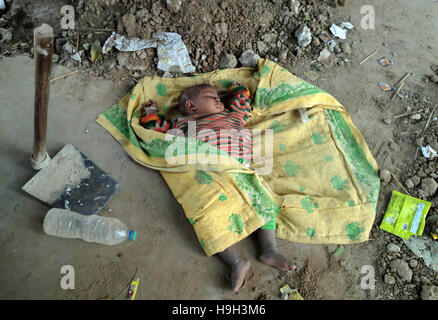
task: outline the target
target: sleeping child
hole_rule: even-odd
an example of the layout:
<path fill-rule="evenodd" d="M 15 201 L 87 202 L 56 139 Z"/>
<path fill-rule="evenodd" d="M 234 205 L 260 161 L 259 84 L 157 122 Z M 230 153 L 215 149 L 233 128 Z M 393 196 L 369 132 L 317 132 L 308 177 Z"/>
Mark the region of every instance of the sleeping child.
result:
<path fill-rule="evenodd" d="M 165 120 L 164 115 L 157 113 L 158 108 L 155 102 L 150 100 L 143 105 L 143 115 L 140 123 L 147 129 L 155 130 L 159 132 L 167 132 L 173 129 L 181 129 L 189 139 L 195 134 L 194 138 L 213 145 L 217 148 L 229 154 L 245 164 L 252 159 L 252 135 L 249 129 L 245 129 L 245 121 L 249 118 L 251 111 L 249 90 L 240 83 L 234 81 L 228 90 L 229 98 L 224 105 L 219 96 L 217 90 L 208 84 L 195 85 L 184 90 L 179 99 L 179 110 L 182 116 L 169 121 Z M 290 262 L 277 251 L 275 231 L 276 227 L 275 216 L 265 225 L 256 231 L 261 250 L 259 257 L 259 261 L 283 271 L 295 270 L 296 266 Z M 235 244 L 218 254 L 231 268 L 231 288 L 236 293 L 243 283 L 246 272 L 250 269 L 250 262 L 239 253 Z M 196 126 L 195 133 L 188 130 L 190 122 L 195 122 Z M 232 133 L 239 130 L 239 139 L 232 139 Z M 213 132 L 217 134 L 217 139 L 211 139 L 211 134 L 205 134 Z"/>

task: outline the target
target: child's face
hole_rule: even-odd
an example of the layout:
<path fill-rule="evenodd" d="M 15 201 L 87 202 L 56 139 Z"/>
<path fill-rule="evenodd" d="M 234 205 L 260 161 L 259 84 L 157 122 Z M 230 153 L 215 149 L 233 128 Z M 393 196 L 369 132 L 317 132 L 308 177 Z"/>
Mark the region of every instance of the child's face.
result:
<path fill-rule="evenodd" d="M 205 87 L 200 89 L 200 91 L 196 98 L 192 99 L 191 103 L 188 104 L 187 107 L 193 114 L 212 114 L 219 113 L 224 111 L 224 105 L 221 101 L 219 97 L 218 92 L 213 88 Z"/>

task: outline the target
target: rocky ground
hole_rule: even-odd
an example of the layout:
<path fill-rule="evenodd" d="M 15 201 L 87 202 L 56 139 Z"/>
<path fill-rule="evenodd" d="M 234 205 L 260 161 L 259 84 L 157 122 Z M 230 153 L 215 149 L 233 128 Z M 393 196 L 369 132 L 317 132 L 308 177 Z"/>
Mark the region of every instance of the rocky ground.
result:
<path fill-rule="evenodd" d="M 36 1 L 6 0 L 6 8 L 1 11 L 0 28 L 0 55 L 7 56 L 17 54 L 33 55 L 33 28 L 42 21 L 50 23 L 54 27 L 56 36 L 54 62 L 82 71 L 92 77 L 112 79 L 115 86 L 130 88 L 143 76 L 164 75 L 156 66 L 158 61 L 156 49 L 146 49 L 133 52 L 120 52 L 113 48 L 109 53 L 103 54 L 93 63 L 91 56 L 91 45 L 98 43 L 102 46 L 113 30 L 130 38 L 136 37 L 148 39 L 157 31 L 175 32 L 180 34 L 186 46 L 197 73 L 208 72 L 220 68 L 247 66 L 249 62 L 241 58 L 244 53 L 271 59 L 286 67 L 307 63 L 311 69 L 303 73 L 307 80 L 314 81 L 331 70 L 348 66 L 351 62 L 351 55 L 357 44 L 354 29 L 347 31 L 353 40 L 340 40 L 334 37 L 330 31 L 331 23 L 349 22 L 348 17 L 339 17 L 338 6 L 349 5 L 347 1 L 334 1 L 295 0 L 245 1 L 245 6 L 234 0 L 213 1 L 209 0 L 176 1 L 126 0 L 66 1 L 62 2 L 47 0 Z M 399 115 L 384 117 L 380 120 L 387 126 L 394 126 L 394 138 L 374 153 L 380 164 L 384 164 L 391 153 L 406 159 L 402 173 L 397 176 L 389 165 L 380 167 L 382 187 L 379 205 L 379 213 L 370 237 L 378 246 L 379 255 L 376 259 L 379 297 L 385 299 L 420 299 L 437 298 L 438 273 L 426 265 L 423 259 L 412 252 L 400 238 L 378 228 L 392 190 L 397 189 L 418 198 L 432 202 L 423 236 L 433 242 L 431 233 L 438 233 L 438 158 L 424 158 L 420 147 L 429 146 L 438 151 L 438 109 L 435 110 L 434 94 L 421 85 L 410 87 L 397 93 Z M 59 11 L 63 4 L 71 4 L 75 9 L 77 30 L 62 30 L 59 26 Z M 315 298 L 307 271 L 303 269 L 294 279 L 301 284 L 306 298 Z M 421 75 L 427 88 L 438 88 L 438 65 L 431 65 L 429 73 Z M 390 97 L 383 92 L 372 98 L 375 104 L 384 115 L 391 109 Z M 404 144 L 418 148 L 416 159 L 405 155 Z M 389 69 L 385 69 L 385 78 L 393 84 L 400 78 Z M 397 59 L 397 52 L 392 52 L 388 58 Z M 169 77 L 182 75 L 166 73 Z"/>

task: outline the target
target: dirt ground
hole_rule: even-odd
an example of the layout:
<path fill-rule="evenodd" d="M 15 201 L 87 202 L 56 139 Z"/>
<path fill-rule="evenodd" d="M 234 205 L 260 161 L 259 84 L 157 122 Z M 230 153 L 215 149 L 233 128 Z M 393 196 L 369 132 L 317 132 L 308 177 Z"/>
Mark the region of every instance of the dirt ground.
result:
<path fill-rule="evenodd" d="M 438 273 L 430 268 L 397 237 L 379 228 L 393 189 L 432 202 L 424 237 L 436 228 L 438 192 L 426 188 L 424 179 L 438 179 L 438 159 L 425 159 L 420 151 L 416 159 L 417 146 L 429 145 L 438 150 L 438 110 L 430 116 L 438 100 L 438 33 L 438 3 L 434 0 L 366 1 L 375 12 L 375 29 L 361 29 L 363 3 L 356 1 L 325 1 L 299 0 L 299 13 L 293 14 L 293 1 L 271 0 L 241 2 L 233 0 L 186 0 L 176 14 L 168 11 L 165 1 L 113 0 L 81 1 L 42 0 L 38 1 L 6 0 L 6 9 L 0 12 L 0 102 L 0 174 L 0 299 L 97 299 L 110 296 L 120 300 L 135 273 L 141 278 L 137 299 L 280 299 L 279 289 L 285 284 L 297 289 L 305 299 L 349 299 L 419 300 L 424 285 L 438 285 Z M 176 32 L 181 35 L 198 73 L 217 70 L 222 54 L 234 54 L 237 58 L 248 49 L 275 61 L 299 77 L 316 85 L 331 94 L 344 105 L 367 142 L 378 164 L 382 180 L 374 227 L 367 242 L 345 246 L 345 252 L 338 257 L 333 254 L 338 245 L 307 245 L 278 240 L 279 251 L 298 265 L 298 272 L 286 274 L 257 262 L 257 249 L 253 237 L 240 242 L 239 247 L 252 264 L 244 285 L 236 296 L 229 291 L 229 269 L 216 257 L 206 257 L 182 211 L 159 173 L 140 166 L 128 158 L 115 140 L 101 127 L 94 122 L 97 116 L 119 100 L 138 80 L 147 75 L 164 75 L 157 67 L 156 49 L 148 49 L 127 53 L 113 50 L 92 63 L 88 47 L 98 39 L 102 45 L 113 30 L 130 37 L 150 38 L 157 30 Z M 123 186 L 102 211 L 101 215 L 116 217 L 139 231 L 136 241 L 110 247 L 74 240 L 49 237 L 42 231 L 42 223 L 47 207 L 19 189 L 34 175 L 29 162 L 33 138 L 33 114 L 34 74 L 32 29 L 44 21 L 55 28 L 55 53 L 52 77 L 79 69 L 77 74 L 52 82 L 49 108 L 48 151 L 53 156 L 70 141 Z M 348 31 L 346 40 L 337 40 L 330 59 L 320 64 L 319 53 L 328 45 L 319 36 L 324 32 L 330 34 L 330 25 L 349 21 L 355 27 Z M 79 32 L 60 29 L 60 7 L 70 3 L 75 9 L 75 19 Z M 60 286 L 62 265 L 72 265 L 75 271 L 75 290 L 63 290 Z M 295 32 L 303 24 L 308 24 L 313 36 L 311 44 L 304 49 L 298 45 Z M 410 281 L 403 280 L 389 265 L 398 258 L 407 263 L 413 275 Z M 363 266 L 373 266 L 375 273 L 375 288 L 362 289 Z M 395 91 L 383 92 L 378 84 L 383 81 L 394 87 L 407 73 L 411 74 L 394 100 L 390 100 Z M 73 61 L 65 43 L 84 51 L 81 62 Z M 383 57 L 391 58 L 392 64 L 383 68 L 376 60 Z M 399 252 L 392 252 L 386 247 L 391 243 L 399 247 Z M 362 60 L 376 50 L 377 54 L 361 65 Z"/>

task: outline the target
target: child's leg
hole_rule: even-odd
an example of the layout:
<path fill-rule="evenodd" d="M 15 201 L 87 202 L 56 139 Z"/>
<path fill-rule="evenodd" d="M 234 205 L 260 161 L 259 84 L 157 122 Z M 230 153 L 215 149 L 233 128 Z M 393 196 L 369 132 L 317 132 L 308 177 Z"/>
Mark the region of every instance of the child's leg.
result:
<path fill-rule="evenodd" d="M 218 253 L 218 256 L 222 258 L 225 262 L 229 264 L 231 268 L 231 285 L 233 292 L 237 292 L 243 283 L 246 272 L 250 269 L 250 262 L 241 256 L 238 251 L 235 244 L 222 252 Z"/>
<path fill-rule="evenodd" d="M 296 266 L 290 262 L 282 255 L 278 251 L 276 244 L 276 240 L 275 231 L 276 227 L 274 217 L 271 221 L 257 230 L 257 235 L 261 248 L 261 253 L 258 259 L 263 263 L 272 266 L 282 271 L 286 271 L 295 270 Z"/>

